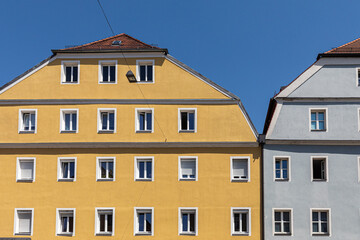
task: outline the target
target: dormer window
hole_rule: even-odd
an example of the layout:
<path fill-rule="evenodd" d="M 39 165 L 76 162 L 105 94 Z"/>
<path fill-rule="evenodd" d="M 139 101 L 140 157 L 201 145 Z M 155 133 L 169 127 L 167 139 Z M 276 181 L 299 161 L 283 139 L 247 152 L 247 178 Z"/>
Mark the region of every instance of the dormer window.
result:
<path fill-rule="evenodd" d="M 154 82 L 154 60 L 137 60 L 137 80 L 140 82 L 145 82 L 150 83 Z"/>
<path fill-rule="evenodd" d="M 78 84 L 79 82 L 79 74 L 80 62 L 78 61 L 62 61 L 62 68 L 61 79 L 61 83 L 66 84 Z"/>
<path fill-rule="evenodd" d="M 113 61 L 99 61 L 99 83 L 117 83 L 117 61 L 115 60 Z"/>

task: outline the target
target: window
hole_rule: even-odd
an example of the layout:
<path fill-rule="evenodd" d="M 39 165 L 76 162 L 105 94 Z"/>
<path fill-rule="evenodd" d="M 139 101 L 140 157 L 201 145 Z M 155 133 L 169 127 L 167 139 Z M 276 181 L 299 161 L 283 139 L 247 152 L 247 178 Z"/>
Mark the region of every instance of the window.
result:
<path fill-rule="evenodd" d="M 179 132 L 196 132 L 196 109 L 179 109 Z"/>
<path fill-rule="evenodd" d="M 357 76 L 356 75 L 357 79 L 356 77 L 357 81 L 357 86 L 360 86 L 360 70 L 358 67 L 356 70 Z"/>
<path fill-rule="evenodd" d="M 325 131 L 327 126 L 326 125 L 326 110 L 324 109 L 320 109 L 322 110 L 311 110 L 311 131 Z"/>
<path fill-rule="evenodd" d="M 197 208 L 179 208 L 179 235 L 197 235 L 198 229 L 198 219 Z"/>
<path fill-rule="evenodd" d="M 134 235 L 153 235 L 154 230 L 153 219 L 154 221 L 153 208 L 145 208 L 138 207 L 134 208 Z"/>
<path fill-rule="evenodd" d="M 330 213 L 329 215 L 330 211 L 329 209 L 311 209 L 312 227 L 312 235 L 329 235 L 330 233 Z"/>
<path fill-rule="evenodd" d="M 98 158 L 97 159 L 97 180 L 100 181 L 114 181 L 115 179 L 115 157 L 100 157 Z"/>
<path fill-rule="evenodd" d="M 80 65 L 80 61 L 62 61 L 61 64 L 62 64 L 61 77 L 61 83 L 64 84 L 77 84 L 79 83 Z"/>
<path fill-rule="evenodd" d="M 35 210 L 27 208 L 21 209 L 16 208 L 15 211 L 14 235 L 32 235 L 33 229 L 33 211 Z"/>
<path fill-rule="evenodd" d="M 142 180 L 149 181 L 153 181 L 153 173 L 154 161 L 153 157 L 135 157 L 135 180 Z"/>
<path fill-rule="evenodd" d="M 98 109 L 98 132 L 108 132 L 112 133 L 116 132 L 116 119 L 115 117 L 116 113 L 116 109 Z"/>
<path fill-rule="evenodd" d="M 325 157 L 312 157 L 312 180 L 315 181 L 327 181 L 327 158 Z"/>
<path fill-rule="evenodd" d="M 248 157 L 231 157 L 231 181 L 250 181 L 250 177 L 249 166 L 250 158 Z"/>
<path fill-rule="evenodd" d="M 191 180 L 196 181 L 197 179 L 197 168 L 197 157 L 179 157 L 179 180 Z"/>
<path fill-rule="evenodd" d="M 139 82 L 154 82 L 154 60 L 137 60 L 137 78 Z"/>
<path fill-rule="evenodd" d="M 250 221 L 251 223 L 250 213 L 251 209 L 249 208 L 231 208 L 231 214 L 232 220 L 231 218 L 232 228 L 232 235 L 246 235 L 250 236 L 251 231 L 250 230 Z"/>
<path fill-rule="evenodd" d="M 22 181 L 25 182 L 31 182 L 35 181 L 35 158 L 17 158 L 17 180 L 18 182 Z"/>
<path fill-rule="evenodd" d="M 292 231 L 291 218 L 292 218 L 291 214 L 291 210 L 286 209 L 277 209 L 273 211 L 274 215 L 273 217 L 274 221 L 273 220 L 274 226 L 274 235 L 291 235 Z"/>
<path fill-rule="evenodd" d="M 136 132 L 153 132 L 153 109 L 136 109 Z"/>
<path fill-rule="evenodd" d="M 20 109 L 19 112 L 19 132 L 22 133 L 36 133 L 36 120 L 37 110 L 33 109 L 29 109 L 23 110 L 25 109 Z"/>
<path fill-rule="evenodd" d="M 111 61 L 99 61 L 99 83 L 105 83 L 103 84 L 110 83 L 117 83 L 117 62 L 115 59 L 114 61 L 110 60 Z"/>
<path fill-rule="evenodd" d="M 58 158 L 58 181 L 75 181 L 76 179 L 76 158 Z"/>
<path fill-rule="evenodd" d="M 75 230 L 75 209 L 57 209 L 56 211 L 57 217 L 56 222 L 57 230 L 57 235 L 63 235 L 74 236 Z"/>
<path fill-rule="evenodd" d="M 96 230 L 96 235 L 114 235 L 114 230 L 113 232 L 114 226 L 114 213 L 115 209 L 113 208 L 96 208 L 96 224 L 95 222 Z"/>
<path fill-rule="evenodd" d="M 275 173 L 275 180 L 280 181 L 285 181 L 289 180 L 289 158 L 287 157 L 276 157 L 275 160 L 275 167 L 274 165 Z"/>
<path fill-rule="evenodd" d="M 60 128 L 61 132 L 77 132 L 78 128 L 78 110 L 76 109 L 61 109 L 60 112 L 61 116 L 60 119 Z"/>

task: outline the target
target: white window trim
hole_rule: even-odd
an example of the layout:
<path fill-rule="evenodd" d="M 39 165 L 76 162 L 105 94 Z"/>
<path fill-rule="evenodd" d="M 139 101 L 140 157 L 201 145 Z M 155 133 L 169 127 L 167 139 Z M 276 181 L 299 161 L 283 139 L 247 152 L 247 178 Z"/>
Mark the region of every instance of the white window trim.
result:
<path fill-rule="evenodd" d="M 312 156 L 310 157 L 311 173 L 310 171 L 311 177 L 311 182 L 329 182 L 329 165 L 328 156 Z M 326 173 L 326 179 L 324 180 L 314 180 L 313 177 L 313 159 L 321 159 L 321 158 L 325 159 Z"/>
<path fill-rule="evenodd" d="M 115 181 L 116 173 L 116 157 L 97 157 L 96 160 L 96 181 Z M 113 177 L 112 179 L 108 178 L 101 178 L 100 176 L 101 172 L 100 165 L 100 161 L 102 161 L 103 160 L 112 160 L 113 162 Z"/>
<path fill-rule="evenodd" d="M 231 231 L 230 231 L 232 236 L 251 236 L 251 208 L 249 207 L 231 207 L 231 213 L 230 211 L 231 219 Z M 234 222 L 233 215 L 234 211 L 239 211 L 248 212 L 248 233 L 238 233 L 233 231 L 234 229 Z"/>
<path fill-rule="evenodd" d="M 118 73 L 117 69 L 118 61 L 116 60 L 100 60 L 98 66 L 98 83 L 101 84 L 117 84 Z M 103 82 L 102 79 L 102 66 L 112 66 L 110 65 L 115 65 L 115 82 Z"/>
<path fill-rule="evenodd" d="M 272 222 L 273 236 L 292 236 L 294 235 L 293 228 L 293 208 L 272 208 Z M 290 234 L 286 233 L 276 233 L 275 230 L 275 219 L 274 214 L 275 216 L 275 211 L 282 211 L 282 212 L 286 211 L 290 212 Z"/>
<path fill-rule="evenodd" d="M 142 60 L 136 60 L 136 77 L 137 83 L 144 84 L 151 84 L 155 83 L 155 60 L 148 59 L 144 59 Z M 153 67 L 153 81 L 140 81 L 140 65 L 143 63 L 147 63 L 145 64 L 151 63 Z"/>
<path fill-rule="evenodd" d="M 197 108 L 178 108 L 178 132 L 181 133 L 196 133 L 197 131 Z M 181 130 L 181 112 L 191 112 L 189 111 L 194 111 L 194 130 Z"/>
<path fill-rule="evenodd" d="M 33 234 L 34 218 L 34 208 L 15 208 L 14 215 L 14 230 L 13 234 L 15 235 L 32 236 Z M 17 227 L 18 220 L 18 216 L 17 212 L 20 211 L 31 211 L 31 230 L 30 234 L 24 234 L 18 233 L 18 225 Z"/>
<path fill-rule="evenodd" d="M 134 207 L 134 236 L 141 235 L 154 236 L 154 207 Z M 151 225 L 151 234 L 147 233 L 138 232 L 138 218 L 137 213 L 140 212 L 149 212 L 151 211 L 152 222 Z"/>
<path fill-rule="evenodd" d="M 360 184 L 360 155 L 357 159 L 358 165 L 358 181 Z"/>
<path fill-rule="evenodd" d="M 310 208 L 310 228 L 311 236 L 331 236 L 331 208 Z M 314 211 L 327 211 L 328 213 L 328 234 L 319 233 L 313 232 L 312 223 L 312 212 Z"/>
<path fill-rule="evenodd" d="M 135 108 L 135 132 L 138 133 L 153 133 L 154 131 L 154 108 Z M 139 112 L 151 112 L 152 116 L 152 129 L 150 130 L 140 130 L 139 117 Z"/>
<path fill-rule="evenodd" d="M 60 109 L 60 133 L 78 133 L 79 129 L 79 110 L 77 109 Z M 64 114 L 68 114 L 66 113 L 76 113 L 76 118 L 77 116 L 76 123 L 76 130 L 65 130 L 65 121 Z"/>
<path fill-rule="evenodd" d="M 61 79 L 60 77 L 61 82 L 59 83 L 67 85 L 75 84 L 79 84 L 80 82 L 80 62 L 79 60 L 75 60 L 73 61 L 61 61 Z M 78 68 L 78 76 L 77 81 L 76 83 L 70 82 L 66 82 L 65 70 L 66 69 L 64 68 L 68 66 L 77 66 Z"/>
<path fill-rule="evenodd" d="M 251 173 L 250 164 L 250 156 L 233 156 L 231 157 L 230 158 L 230 181 L 233 182 L 250 182 L 250 171 Z M 247 179 L 234 179 L 233 176 L 233 160 L 236 159 L 246 159 L 248 164 L 248 168 Z"/>
<path fill-rule="evenodd" d="M 58 157 L 57 177 L 57 181 L 60 182 L 74 182 L 76 181 L 77 163 L 77 157 Z M 64 178 L 61 178 L 61 162 L 72 162 L 70 161 L 74 161 L 74 168 L 75 166 L 74 173 L 74 177 L 73 179 L 69 178 L 68 179 Z"/>
<path fill-rule="evenodd" d="M 358 132 L 360 132 L 360 108 L 357 109 L 358 125 Z M 360 88 L 360 85 L 359 86 Z"/>
<path fill-rule="evenodd" d="M 328 112 L 328 108 L 309 108 L 309 131 L 312 132 L 328 132 L 329 130 Z M 318 129 L 312 130 L 311 127 L 311 112 L 313 111 L 324 111 L 325 113 L 324 115 L 325 119 L 325 123 L 324 121 L 325 126 L 325 130 L 316 130 Z"/>
<path fill-rule="evenodd" d="M 113 207 L 96 207 L 95 210 L 95 236 L 114 236 L 115 230 L 115 208 Z M 110 233 L 102 233 L 99 231 L 98 231 L 100 227 L 99 225 L 100 219 L 98 218 L 99 212 L 103 211 L 101 210 L 111 210 L 112 212 L 112 232 Z"/>
<path fill-rule="evenodd" d="M 117 117 L 116 108 L 98 108 L 97 124 L 97 132 L 100 133 L 116 133 L 116 125 Z M 114 130 L 102 130 L 101 127 L 102 126 L 101 121 L 101 112 L 111 112 L 113 111 L 114 113 Z"/>
<path fill-rule="evenodd" d="M 76 209 L 74 208 L 56 208 L 56 225 L 55 230 L 56 228 L 55 235 L 58 236 L 75 236 L 75 232 L 76 218 Z M 60 213 L 62 211 L 72 211 L 73 213 L 73 232 L 71 233 L 63 233 L 59 231 L 59 230 L 61 226 Z"/>
<path fill-rule="evenodd" d="M 198 157 L 196 156 L 179 156 L 178 159 L 178 180 L 181 181 L 198 181 Z M 182 178 L 181 165 L 181 161 L 183 160 L 195 160 L 195 178 L 196 179 Z"/>
<path fill-rule="evenodd" d="M 358 76 L 360 69 L 360 67 L 356 67 L 355 70 L 356 70 L 355 75 L 356 87 L 360 87 L 359 81 L 358 80 Z"/>
<path fill-rule="evenodd" d="M 34 157 L 17 157 L 16 170 L 16 182 L 35 182 L 36 170 L 36 158 Z M 20 176 L 20 161 L 22 160 L 29 161 L 33 161 L 33 179 L 21 179 Z"/>
<path fill-rule="evenodd" d="M 37 109 L 19 109 L 19 114 L 18 129 L 18 133 L 37 133 L 37 125 L 38 121 L 37 116 L 38 118 Z M 29 131 L 23 130 L 23 121 L 22 114 L 25 113 L 32 113 L 30 112 L 35 112 L 35 130 L 27 130 Z"/>
<path fill-rule="evenodd" d="M 289 156 L 273 156 L 273 181 L 276 182 L 290 182 L 291 180 L 291 157 Z M 276 176 L 276 160 L 278 159 L 287 159 L 288 161 L 288 178 L 286 179 L 277 179 Z"/>
<path fill-rule="evenodd" d="M 198 234 L 198 207 L 179 207 L 178 210 L 178 234 L 181 235 L 186 235 L 197 236 Z M 195 233 L 190 233 L 182 232 L 182 211 L 194 211 L 195 213 Z"/>
<path fill-rule="evenodd" d="M 134 159 L 134 181 L 154 181 L 155 170 L 154 167 L 154 157 L 152 156 L 135 156 Z M 138 160 L 142 160 L 145 159 L 151 159 L 152 163 L 152 177 L 151 179 L 145 178 L 147 179 L 139 179 L 138 177 L 138 173 L 137 169 L 138 171 L 137 164 Z"/>

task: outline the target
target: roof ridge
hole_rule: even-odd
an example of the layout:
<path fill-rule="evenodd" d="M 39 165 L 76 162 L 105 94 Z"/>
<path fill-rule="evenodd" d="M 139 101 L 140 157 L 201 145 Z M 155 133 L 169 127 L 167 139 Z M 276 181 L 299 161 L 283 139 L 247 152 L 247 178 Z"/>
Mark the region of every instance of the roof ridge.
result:
<path fill-rule="evenodd" d="M 74 47 L 61 49 L 61 50 L 68 49 L 66 50 L 73 49 L 77 48 L 91 45 L 97 43 L 108 40 L 112 38 L 115 38 L 123 35 L 127 35 L 128 37 L 128 35 L 124 33 L 121 33 L 113 36 L 98 40 L 92 42 L 77 46 Z"/>
<path fill-rule="evenodd" d="M 325 53 L 330 53 L 338 49 L 346 46 L 355 42 L 356 41 L 360 40 L 360 37 L 352 41 L 342 45 L 338 47 L 332 49 L 324 53 L 327 54 Z"/>

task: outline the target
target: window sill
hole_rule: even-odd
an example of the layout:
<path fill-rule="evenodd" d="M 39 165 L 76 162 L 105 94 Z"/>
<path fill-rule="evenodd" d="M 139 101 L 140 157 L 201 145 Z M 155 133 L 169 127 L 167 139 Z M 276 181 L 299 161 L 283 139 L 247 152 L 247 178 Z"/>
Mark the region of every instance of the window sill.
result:
<path fill-rule="evenodd" d="M 106 82 L 100 81 L 99 84 L 117 84 L 117 81 L 111 82 Z"/>
<path fill-rule="evenodd" d="M 73 233 L 57 233 L 57 236 L 73 236 Z"/>
<path fill-rule="evenodd" d="M 196 233 L 194 232 L 182 232 L 178 234 L 181 235 L 185 235 L 192 236 L 196 236 Z"/>
<path fill-rule="evenodd" d="M 249 179 L 231 179 L 231 182 L 249 182 Z"/>
<path fill-rule="evenodd" d="M 327 182 L 327 179 L 312 179 L 312 182 Z"/>
<path fill-rule="evenodd" d="M 249 233 L 232 233 L 232 236 L 250 236 Z"/>
<path fill-rule="evenodd" d="M 195 133 L 195 130 L 179 130 L 179 133 Z"/>
<path fill-rule="evenodd" d="M 280 182 L 289 182 L 289 179 L 275 179 L 275 181 Z"/>
<path fill-rule="evenodd" d="M 19 236 L 20 235 L 29 236 L 33 235 L 30 233 L 15 233 L 13 234 Z"/>
<path fill-rule="evenodd" d="M 136 133 L 151 133 L 154 131 L 150 130 L 136 130 Z"/>
<path fill-rule="evenodd" d="M 77 130 L 61 130 L 60 133 L 77 133 Z"/>
<path fill-rule="evenodd" d="M 291 233 L 274 233 L 274 236 L 291 236 Z"/>
<path fill-rule="evenodd" d="M 61 82 L 61 84 L 69 85 L 78 84 L 80 83 L 78 82 Z"/>
<path fill-rule="evenodd" d="M 113 130 L 98 130 L 98 133 L 101 134 L 112 134 L 116 132 Z"/>
<path fill-rule="evenodd" d="M 311 129 L 311 132 L 326 132 L 326 129 L 321 130 L 323 129 Z"/>
<path fill-rule="evenodd" d="M 312 233 L 312 236 L 330 236 L 330 234 L 328 233 Z"/>
<path fill-rule="evenodd" d="M 141 179 L 137 178 L 137 179 L 134 180 L 137 181 L 141 181 L 148 182 L 153 181 L 153 179 L 147 178 Z"/>
<path fill-rule="evenodd" d="M 104 233 L 106 232 L 102 233 L 96 233 L 96 236 L 111 236 L 114 234 L 111 232 Z"/>
<path fill-rule="evenodd" d="M 152 233 L 146 232 L 138 232 L 134 234 L 137 235 L 143 235 L 152 236 Z"/>
<path fill-rule="evenodd" d="M 145 83 L 146 84 L 150 84 L 154 83 L 154 79 L 153 81 L 143 81 L 137 80 L 136 82 L 141 84 Z"/>
<path fill-rule="evenodd" d="M 96 180 L 100 182 L 105 182 L 114 181 L 113 177 L 112 179 L 103 179 L 101 178 Z"/>
<path fill-rule="evenodd" d="M 58 179 L 58 182 L 74 182 L 75 180 L 76 179 L 70 178 L 71 179 L 66 179 L 60 178 L 62 179 Z"/>
<path fill-rule="evenodd" d="M 35 130 L 28 131 L 26 130 L 21 130 L 20 129 L 19 134 L 34 134 L 35 132 Z"/>
<path fill-rule="evenodd" d="M 15 181 L 20 182 L 26 182 L 30 183 L 34 181 L 34 179 L 18 179 Z"/>
<path fill-rule="evenodd" d="M 179 181 L 197 181 L 197 179 L 195 178 L 180 178 Z"/>

